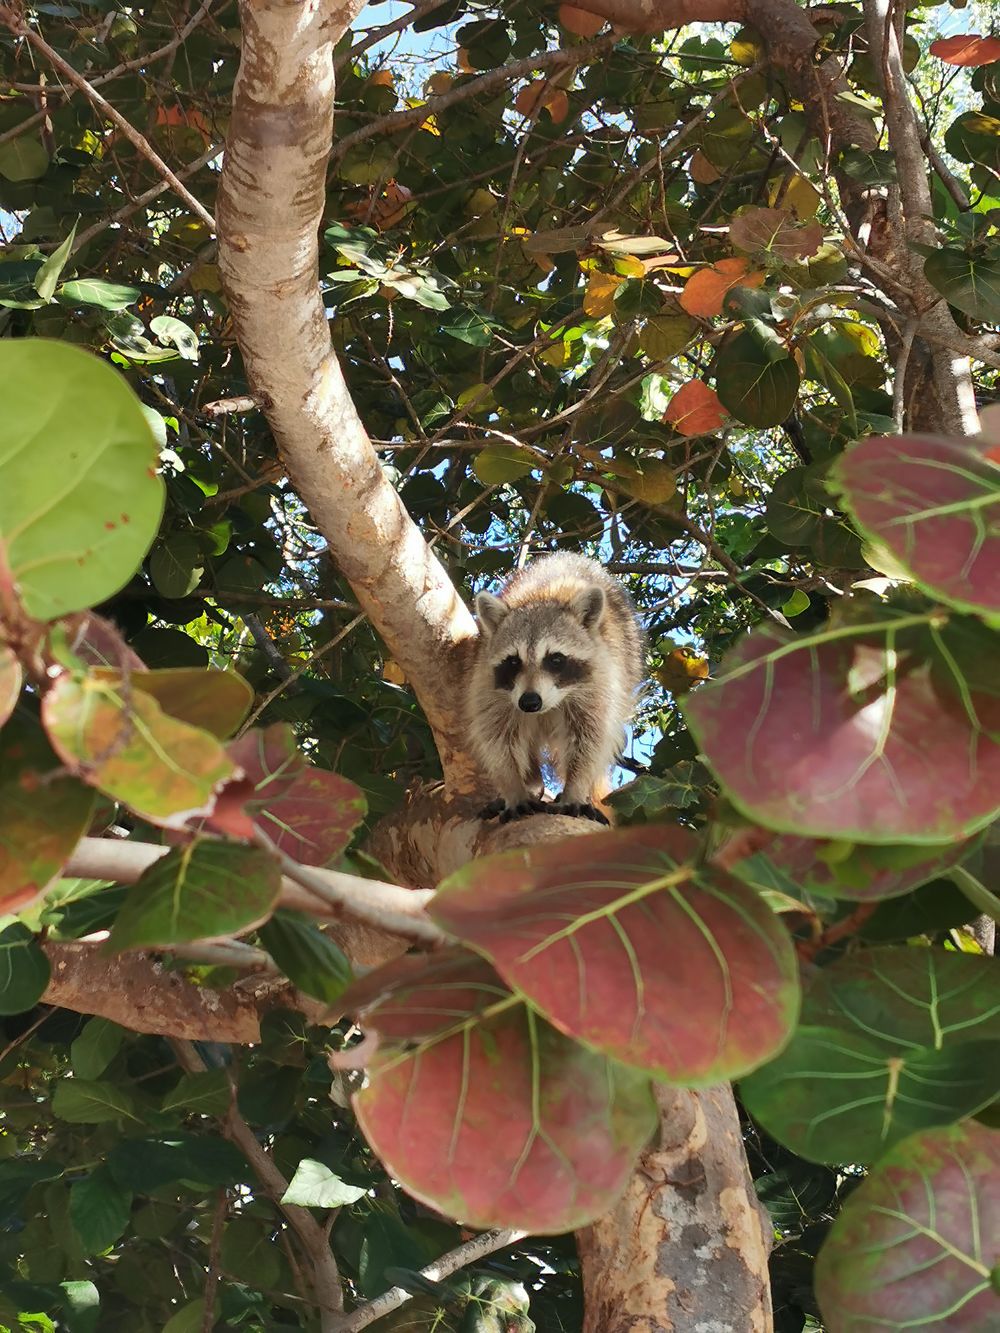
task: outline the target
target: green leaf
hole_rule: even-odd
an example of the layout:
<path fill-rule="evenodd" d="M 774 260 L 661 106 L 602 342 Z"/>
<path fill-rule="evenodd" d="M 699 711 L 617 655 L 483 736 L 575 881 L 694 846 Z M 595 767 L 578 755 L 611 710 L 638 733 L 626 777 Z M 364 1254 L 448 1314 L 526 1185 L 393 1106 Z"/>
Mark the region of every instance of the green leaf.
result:
<path fill-rule="evenodd" d="M 288 1187 L 281 1199 L 282 1204 L 290 1203 L 306 1207 L 332 1208 L 355 1202 L 369 1192 L 367 1188 L 347 1184 L 328 1167 L 319 1161 L 302 1158 Z"/>
<path fill-rule="evenodd" d="M 260 930 L 261 942 L 278 966 L 299 990 L 328 1004 L 335 1004 L 353 978 L 350 962 L 333 940 L 322 932 L 315 923 L 297 913 L 279 910 Z"/>
<path fill-rule="evenodd" d="M 277 861 L 263 850 L 201 838 L 174 850 L 147 869 L 129 892 L 112 929 L 108 945 L 113 952 L 134 948 L 163 947 L 192 940 L 217 938 L 247 930 L 267 919 L 280 891 L 281 875 Z"/>
<path fill-rule="evenodd" d="M 61 1080 L 56 1086 L 52 1102 L 52 1111 L 57 1118 L 73 1124 L 98 1124 L 126 1120 L 140 1121 L 135 1098 L 129 1091 L 110 1082 L 74 1078 Z"/>
<path fill-rule="evenodd" d="M 22 923 L 13 923 L 0 932 L 0 1014 L 7 1015 L 21 1013 L 32 1008 L 42 996 L 50 980 L 50 964 L 36 937 Z"/>
<path fill-rule="evenodd" d="M 204 1317 L 205 1303 L 203 1298 L 198 1298 L 187 1303 L 172 1316 L 163 1326 L 162 1333 L 202 1333 L 204 1325 Z"/>
<path fill-rule="evenodd" d="M 111 311 L 120 311 L 138 301 L 142 294 L 139 288 L 95 278 L 86 278 L 68 281 L 61 286 L 57 294 L 60 301 L 69 304 L 93 305 Z"/>
<path fill-rule="evenodd" d="M 74 1040 L 70 1049 L 71 1062 L 76 1076 L 85 1080 L 94 1080 L 100 1077 L 119 1050 L 125 1037 L 125 1030 L 109 1020 L 95 1016 L 88 1021 L 79 1037 Z"/>
<path fill-rule="evenodd" d="M 540 467 L 540 460 L 529 450 L 520 446 L 505 444 L 488 445 L 476 454 L 473 466 L 477 478 L 485 485 L 495 485 L 512 482 L 526 476 L 535 468 Z"/>
<path fill-rule="evenodd" d="M 86 1252 L 95 1256 L 107 1249 L 123 1235 L 129 1223 L 132 1195 L 115 1181 L 107 1166 L 100 1166 L 86 1177 L 73 1183 L 70 1190 L 69 1214 L 74 1228 Z"/>
<path fill-rule="evenodd" d="M 799 386 L 799 371 L 793 358 L 787 355 L 771 360 L 758 340 L 745 330 L 725 342 L 719 352 L 715 367 L 716 391 L 721 402 L 738 420 L 752 426 L 765 427 L 779 425 L 787 419 L 795 403 Z"/>
<path fill-rule="evenodd" d="M 164 1096 L 161 1109 L 166 1113 L 182 1110 L 212 1117 L 222 1116 L 227 1110 L 231 1101 L 231 1086 L 226 1069 L 211 1069 L 183 1075 L 176 1086 Z"/>
<path fill-rule="evenodd" d="M 199 336 L 183 321 L 172 316 L 161 315 L 153 318 L 150 322 L 150 331 L 163 343 L 175 347 L 184 359 L 196 362 L 199 358 Z"/>
<path fill-rule="evenodd" d="M 197 587 L 204 573 L 204 558 L 200 540 L 193 533 L 175 532 L 168 537 L 153 550 L 149 563 L 150 576 L 157 591 L 163 596 L 169 598 L 183 598 Z"/>
<path fill-rule="evenodd" d="M 471 309 L 459 307 L 454 309 L 449 317 L 440 323 L 440 331 L 453 338 L 476 347 L 486 347 L 492 342 L 494 323 L 489 318 Z"/>
<path fill-rule="evenodd" d="M 108 1153 L 108 1164 L 117 1182 L 135 1193 L 151 1193 L 166 1185 L 174 1187 L 181 1184 L 197 1192 L 248 1182 L 252 1174 L 244 1156 L 230 1143 L 215 1135 L 198 1135 L 178 1131 L 153 1137 L 125 1139 L 115 1143 Z"/>
<path fill-rule="evenodd" d="M 70 255 L 75 237 L 77 224 L 75 222 L 68 236 L 40 267 L 34 277 L 34 285 L 40 296 L 45 300 L 51 300 L 60 276 Z"/>
<path fill-rule="evenodd" d="M 0 443 L 0 553 L 27 614 L 43 621 L 99 603 L 119 590 L 131 577 L 156 534 L 164 503 L 164 485 L 156 470 L 158 460 L 154 438 L 136 395 L 118 373 L 92 355 L 69 344 L 30 339 L 0 340 L 0 382 L 4 387 L 4 428 Z"/>
<path fill-rule="evenodd" d="M 947 300 L 949 304 L 981 321 L 995 323 L 1000 319 L 1000 259 L 972 256 L 957 249 L 941 248 L 925 260 L 924 269 L 926 278 Z"/>
<path fill-rule="evenodd" d="M 35 180 L 45 175 L 49 165 L 49 155 L 37 139 L 24 135 L 0 145 L 0 175 L 13 182 Z"/>

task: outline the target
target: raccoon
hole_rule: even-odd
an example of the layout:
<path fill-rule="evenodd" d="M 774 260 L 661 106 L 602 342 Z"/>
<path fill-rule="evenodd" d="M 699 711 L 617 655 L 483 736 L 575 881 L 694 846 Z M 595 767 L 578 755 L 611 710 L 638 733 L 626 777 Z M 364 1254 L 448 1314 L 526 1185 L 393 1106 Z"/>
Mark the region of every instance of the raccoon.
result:
<path fill-rule="evenodd" d="M 466 699 L 466 719 L 473 751 L 500 799 L 482 813 L 486 816 L 500 814 L 502 821 L 540 811 L 544 792 L 542 765 L 547 761 L 563 781 L 562 796 L 544 810 L 584 816 L 608 823 L 594 805 L 609 791 L 609 771 L 621 749 L 644 667 L 644 639 L 633 604 L 624 588 L 595 561 L 577 554 L 560 553 L 538 558 L 510 579 L 499 596 L 481 592 L 474 601 L 480 636 Z"/>

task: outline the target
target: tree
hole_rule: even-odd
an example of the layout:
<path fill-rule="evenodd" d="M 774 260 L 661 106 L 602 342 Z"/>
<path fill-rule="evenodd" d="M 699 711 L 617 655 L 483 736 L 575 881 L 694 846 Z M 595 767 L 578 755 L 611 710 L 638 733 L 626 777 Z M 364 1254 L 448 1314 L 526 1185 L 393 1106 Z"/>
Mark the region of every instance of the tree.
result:
<path fill-rule="evenodd" d="M 997 1319 L 989 1251 L 997 1082 L 991 825 L 1000 804 L 996 670 L 997 438 L 985 413 L 1000 355 L 997 333 L 995 42 L 966 35 L 934 42 L 933 11 L 872 4 L 807 12 L 785 0 L 686 6 L 591 0 L 582 9 L 431 1 L 360 36 L 356 6 L 203 3 L 198 9 L 4 6 L 0 196 L 10 243 L 0 269 L 6 434 L 0 442 L 5 1011 L 2 1308 L 10 1326 L 171 1329 L 404 1326 L 485 1329 L 767 1328 L 831 1330 L 895 1326 L 938 1309 L 940 1327 L 981 1329 Z M 636 745 L 649 767 L 614 798 L 620 830 L 547 815 L 496 828 L 463 738 L 458 703 L 476 630 L 461 595 L 555 544 L 593 549 L 632 586 L 651 630 L 654 689 L 640 707 Z M 423 69 L 391 53 L 406 32 Z"/>

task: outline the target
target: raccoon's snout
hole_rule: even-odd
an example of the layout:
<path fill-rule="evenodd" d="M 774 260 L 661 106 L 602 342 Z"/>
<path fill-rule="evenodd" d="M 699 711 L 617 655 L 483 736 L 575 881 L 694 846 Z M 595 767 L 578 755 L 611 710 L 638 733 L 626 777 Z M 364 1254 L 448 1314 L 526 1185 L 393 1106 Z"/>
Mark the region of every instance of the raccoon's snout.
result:
<path fill-rule="evenodd" d="M 539 693 L 532 691 L 527 691 L 522 693 L 518 701 L 518 705 L 521 710 L 527 713 L 536 713 L 540 711 L 542 707 L 542 699 Z"/>

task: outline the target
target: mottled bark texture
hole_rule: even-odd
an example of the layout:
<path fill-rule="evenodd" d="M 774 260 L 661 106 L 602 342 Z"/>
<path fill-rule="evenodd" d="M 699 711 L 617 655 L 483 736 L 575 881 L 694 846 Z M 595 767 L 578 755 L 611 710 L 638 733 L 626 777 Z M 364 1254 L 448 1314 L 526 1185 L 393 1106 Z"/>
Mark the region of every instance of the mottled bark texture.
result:
<path fill-rule="evenodd" d="M 583 1271 L 586 1314 L 583 1333 L 748 1333 L 765 1333 L 772 1325 L 767 1263 L 770 1227 L 763 1209 L 757 1204 L 742 1148 L 740 1126 L 731 1089 L 726 1085 L 698 1091 L 668 1088 L 660 1089 L 661 1141 L 646 1152 L 621 1201 L 611 1213 L 577 1236 Z"/>

